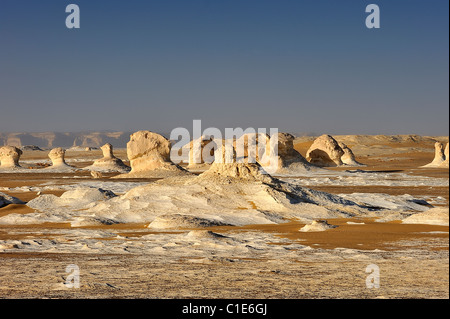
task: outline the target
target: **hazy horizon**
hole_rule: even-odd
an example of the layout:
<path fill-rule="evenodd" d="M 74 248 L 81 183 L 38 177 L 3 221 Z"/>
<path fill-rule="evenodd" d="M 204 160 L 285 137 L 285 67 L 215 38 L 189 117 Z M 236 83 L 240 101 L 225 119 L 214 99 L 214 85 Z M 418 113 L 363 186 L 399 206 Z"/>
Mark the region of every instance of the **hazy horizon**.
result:
<path fill-rule="evenodd" d="M 343 0 L 296 1 L 292 0 L 227 1 L 213 2 L 204 0 L 134 1 L 58 1 L 4 0 L 0 12 L 0 132 L 42 132 L 133 131 L 144 130 L 166 133 L 177 127 L 184 127 L 191 131 L 193 119 L 201 119 L 203 128 L 216 127 L 222 130 L 226 127 L 275 127 L 284 132 L 345 135 L 350 134 L 447 136 L 449 129 L 449 58 L 448 1 L 398 0 L 357 1 Z M 379 5 L 381 12 L 381 29 L 367 29 L 365 8 L 370 2 Z M 70 3 L 77 3 L 81 12 L 81 29 L 67 29 L 65 8 Z"/>

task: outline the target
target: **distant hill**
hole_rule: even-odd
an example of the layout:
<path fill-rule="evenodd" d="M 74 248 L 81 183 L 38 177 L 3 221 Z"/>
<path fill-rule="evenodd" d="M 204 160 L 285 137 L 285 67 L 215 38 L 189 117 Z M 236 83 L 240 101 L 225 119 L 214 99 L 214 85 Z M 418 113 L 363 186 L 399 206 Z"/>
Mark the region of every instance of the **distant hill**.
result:
<path fill-rule="evenodd" d="M 5 145 L 9 145 L 19 147 L 30 145 L 36 146 L 42 148 L 48 148 L 60 147 L 67 148 L 79 146 L 80 147 L 100 147 L 106 143 L 110 143 L 116 148 L 125 148 L 130 136 L 134 132 L 69 132 L 65 133 L 57 132 L 49 132 L 33 133 L 18 132 L 14 133 L 0 133 L 0 146 Z"/>

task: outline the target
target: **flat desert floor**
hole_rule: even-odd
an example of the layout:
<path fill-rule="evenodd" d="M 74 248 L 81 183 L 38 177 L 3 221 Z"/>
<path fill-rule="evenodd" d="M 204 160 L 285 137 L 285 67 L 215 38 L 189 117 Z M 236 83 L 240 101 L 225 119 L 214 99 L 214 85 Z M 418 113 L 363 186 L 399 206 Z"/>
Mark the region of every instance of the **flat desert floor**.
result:
<path fill-rule="evenodd" d="M 0 209 L 0 298 L 273 298 L 290 299 L 331 298 L 449 298 L 449 226 L 439 225 L 401 223 L 401 217 L 381 221 L 376 217 L 329 218 L 327 222 L 338 227 L 319 232 L 299 232 L 306 223 L 293 219 L 282 223 L 254 224 L 239 226 L 213 226 L 206 229 L 224 237 L 190 236 L 197 228 L 183 228 L 159 230 L 148 228 L 148 223 L 130 223 L 93 225 L 74 227 L 69 223 L 53 220 L 51 214 L 40 223 L 1 223 L 8 216 L 26 216 L 36 211 L 25 204 L 10 204 Z M 279 178 L 308 188 L 342 196 L 351 200 L 359 199 L 378 205 L 388 202 L 394 208 L 411 203 L 411 210 L 449 206 L 448 169 L 419 167 L 432 162 L 434 155 L 434 144 L 411 141 L 402 143 L 374 140 L 357 145 L 349 136 L 342 138 L 355 154 L 357 160 L 368 166 L 353 168 L 328 168 L 325 173 L 300 176 L 283 176 Z M 109 189 L 119 195 L 137 186 L 154 182 L 154 180 L 109 179 L 116 173 L 105 173 L 102 178 L 94 179 L 86 170 L 61 173 L 42 173 L 31 170 L 25 173 L 0 173 L 0 191 L 26 202 L 44 194 L 60 195 L 79 186 Z M 79 168 L 86 167 L 102 156 L 99 150 L 66 152 L 67 163 Z M 39 163 L 48 163 L 47 152 L 25 151 L 20 162 L 23 168 Z M 379 268 L 379 288 L 367 288 L 366 281 L 371 274 L 365 271 L 370 264 Z M 71 288 L 66 284 L 72 272 L 66 272 L 67 265 L 77 265 L 79 272 L 79 288 Z M 295 147 L 303 156 L 312 143 L 312 139 L 297 138 Z M 126 149 L 117 149 L 114 154 L 126 162 Z"/>

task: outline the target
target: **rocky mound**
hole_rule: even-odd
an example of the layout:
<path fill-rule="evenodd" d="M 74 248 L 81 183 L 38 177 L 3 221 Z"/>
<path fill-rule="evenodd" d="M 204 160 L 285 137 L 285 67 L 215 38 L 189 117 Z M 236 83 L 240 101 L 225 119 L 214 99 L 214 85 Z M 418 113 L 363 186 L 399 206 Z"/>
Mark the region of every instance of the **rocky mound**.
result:
<path fill-rule="evenodd" d="M 449 226 L 449 207 L 436 207 L 428 210 L 424 212 L 414 214 L 402 220 L 402 223 L 411 224 L 423 224 Z"/>

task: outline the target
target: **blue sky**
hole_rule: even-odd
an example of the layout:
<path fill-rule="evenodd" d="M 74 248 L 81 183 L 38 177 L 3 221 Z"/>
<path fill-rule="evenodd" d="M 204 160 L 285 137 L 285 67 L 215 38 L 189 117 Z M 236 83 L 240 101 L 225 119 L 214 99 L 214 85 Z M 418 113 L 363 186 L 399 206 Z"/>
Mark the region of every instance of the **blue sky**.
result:
<path fill-rule="evenodd" d="M 35 1 L 0 0 L 0 132 L 19 131 L 149 130 L 160 132 L 169 132 L 179 126 L 191 129 L 193 119 L 201 119 L 203 127 L 277 127 L 280 131 L 340 134 L 403 134 L 448 135 L 449 125 L 449 3 L 445 0 L 391 0 L 387 1 L 331 0 L 162 0 L 158 1 L 50 0 Z M 367 29 L 365 25 L 365 6 L 371 3 L 379 4 L 381 12 L 381 29 Z M 71 3 L 79 5 L 81 12 L 81 29 L 67 29 L 65 7 Z"/>

